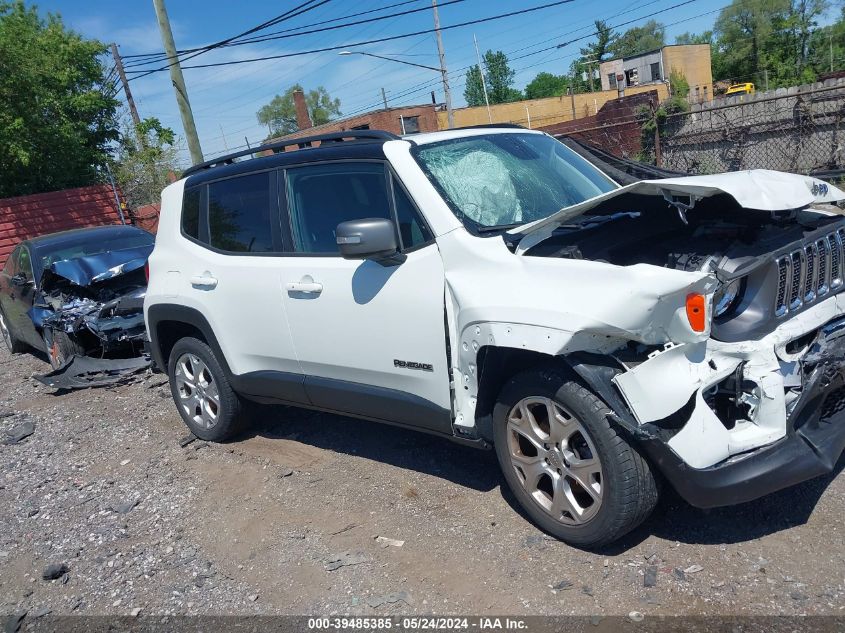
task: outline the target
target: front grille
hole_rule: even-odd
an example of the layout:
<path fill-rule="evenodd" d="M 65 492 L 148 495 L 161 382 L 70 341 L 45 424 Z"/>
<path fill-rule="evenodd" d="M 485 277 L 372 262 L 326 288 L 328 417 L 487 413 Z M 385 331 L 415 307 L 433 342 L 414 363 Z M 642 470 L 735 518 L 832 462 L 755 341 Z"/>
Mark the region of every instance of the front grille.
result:
<path fill-rule="evenodd" d="M 801 248 L 783 255 L 776 260 L 777 271 L 776 316 L 781 317 L 790 312 L 794 312 L 824 296 L 831 290 L 842 287 L 845 271 L 845 227 L 821 238 Z"/>

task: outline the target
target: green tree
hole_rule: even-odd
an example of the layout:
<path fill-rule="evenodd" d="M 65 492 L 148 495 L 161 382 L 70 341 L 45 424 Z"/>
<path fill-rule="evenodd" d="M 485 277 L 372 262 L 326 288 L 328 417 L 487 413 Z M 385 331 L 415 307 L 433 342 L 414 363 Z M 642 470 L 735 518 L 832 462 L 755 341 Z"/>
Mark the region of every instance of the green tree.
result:
<path fill-rule="evenodd" d="M 711 44 L 713 43 L 713 30 L 707 30 L 699 34 L 688 32 L 683 33 L 675 37 L 675 44 L 680 45 Z"/>
<path fill-rule="evenodd" d="M 87 185 L 100 180 L 98 169 L 107 162 L 110 144 L 118 138 L 117 103 L 106 84 L 105 69 L 100 57 L 107 49 L 102 42 L 86 39 L 64 27 L 60 17 L 51 14 L 42 19 L 34 7 L 27 7 L 21 2 L 0 1 L 0 198 Z"/>
<path fill-rule="evenodd" d="M 268 127 L 270 137 L 276 137 L 290 134 L 298 130 L 293 93 L 297 90 L 303 91 L 307 108 L 313 125 L 322 125 L 341 114 L 339 98 L 332 99 L 326 89 L 321 85 L 316 89 L 305 92 L 300 84 L 294 84 L 281 95 L 276 95 L 269 103 L 260 108 L 256 115 L 259 123 Z"/>
<path fill-rule="evenodd" d="M 762 85 L 765 71 L 772 69 L 773 64 L 782 57 L 781 52 L 782 42 L 777 42 L 774 37 L 778 28 L 784 25 L 789 9 L 789 0 L 734 0 L 731 4 L 722 9 L 714 25 L 714 32 L 717 38 L 717 51 L 720 63 L 715 69 L 717 79 L 729 79 L 733 81 L 752 81 Z M 776 71 L 771 78 L 776 77 Z"/>
<path fill-rule="evenodd" d="M 659 48 L 665 45 L 664 36 L 665 27 L 655 20 L 649 20 L 643 26 L 630 28 L 626 31 L 613 42 L 610 49 L 614 57 L 628 57 Z"/>
<path fill-rule="evenodd" d="M 137 128 L 126 122 L 117 149 L 117 153 L 113 168 L 114 176 L 130 206 L 134 208 L 156 202 L 160 199 L 161 190 L 170 183 L 171 174 L 177 174 L 179 170 L 177 163 L 176 137 L 173 130 L 162 125 L 158 119 L 152 117 L 143 120 Z"/>
<path fill-rule="evenodd" d="M 485 105 L 484 88 L 484 84 L 481 73 L 477 64 L 467 70 L 466 75 L 464 93 L 464 97 L 468 106 L 475 107 Z"/>
<path fill-rule="evenodd" d="M 810 35 L 808 47 L 808 62 L 817 74 L 824 74 L 845 68 L 845 5 L 843 5 L 838 19 L 833 23 L 822 28 L 815 29 Z"/>
<path fill-rule="evenodd" d="M 533 80 L 526 85 L 525 90 L 525 99 L 532 99 L 559 96 L 567 93 L 569 88 L 570 80 L 567 76 L 561 75 L 556 75 L 546 72 L 542 72 L 537 74 Z"/>
<path fill-rule="evenodd" d="M 599 62 L 603 61 L 612 55 L 611 50 L 615 45 L 619 37 L 605 21 L 600 20 L 596 20 L 594 24 L 596 28 L 596 40 L 585 47 L 580 49 L 581 56 Z"/>
<path fill-rule="evenodd" d="M 522 92 L 512 87 L 516 73 L 510 68 L 507 57 L 503 52 L 488 50 L 484 55 L 482 60 L 485 68 L 485 76 L 488 98 L 491 105 L 501 103 L 517 101 L 523 98 Z M 467 69 L 464 96 L 469 106 L 475 106 L 484 105 L 484 97 L 478 65 Z"/>

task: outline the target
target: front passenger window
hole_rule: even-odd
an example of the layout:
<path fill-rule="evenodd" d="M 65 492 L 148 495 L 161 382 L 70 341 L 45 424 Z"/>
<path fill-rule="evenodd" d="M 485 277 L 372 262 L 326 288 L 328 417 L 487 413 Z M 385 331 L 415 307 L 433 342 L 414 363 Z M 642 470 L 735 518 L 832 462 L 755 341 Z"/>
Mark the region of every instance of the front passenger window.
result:
<path fill-rule="evenodd" d="M 327 253 L 338 254 L 335 231 L 338 224 L 350 220 L 368 218 L 378 218 L 391 219 L 390 208 L 384 167 L 381 163 L 352 163 L 315 165 L 289 169 L 287 175 L 288 199 L 291 229 L 295 251 L 305 253 Z"/>
<path fill-rule="evenodd" d="M 22 247 L 20 251 L 18 259 L 17 272 L 22 274 L 26 279 L 31 281 L 33 278 L 33 271 L 28 248 Z"/>

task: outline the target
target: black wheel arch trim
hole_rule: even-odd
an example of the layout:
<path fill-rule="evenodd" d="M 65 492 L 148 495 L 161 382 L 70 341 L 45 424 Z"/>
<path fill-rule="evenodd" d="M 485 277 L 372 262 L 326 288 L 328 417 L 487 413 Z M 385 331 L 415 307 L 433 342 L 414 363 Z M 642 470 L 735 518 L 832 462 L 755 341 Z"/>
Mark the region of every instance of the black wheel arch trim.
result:
<path fill-rule="evenodd" d="M 192 326 L 201 332 L 206 342 L 218 358 L 220 363 L 229 378 L 232 374 L 212 328 L 203 314 L 194 308 L 176 304 L 158 303 L 148 306 L 147 311 L 147 327 L 152 358 L 156 366 L 166 372 L 167 368 L 167 361 L 164 357 L 159 339 L 159 324 L 170 321 Z"/>

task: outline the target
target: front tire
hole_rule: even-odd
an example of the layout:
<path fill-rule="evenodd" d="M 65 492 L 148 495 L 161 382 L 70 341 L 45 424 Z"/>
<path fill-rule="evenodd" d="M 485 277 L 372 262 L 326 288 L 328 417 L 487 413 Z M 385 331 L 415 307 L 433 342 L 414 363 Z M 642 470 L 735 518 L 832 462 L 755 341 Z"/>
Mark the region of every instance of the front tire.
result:
<path fill-rule="evenodd" d="M 555 369 L 526 371 L 511 379 L 504 387 L 494 408 L 494 438 L 496 453 L 508 486 L 527 514 L 541 529 L 570 544 L 581 547 L 596 547 L 613 542 L 642 523 L 654 509 L 658 499 L 657 484 L 647 462 L 638 452 L 608 421 L 609 409 L 597 396 L 579 383 Z"/>
<path fill-rule="evenodd" d="M 176 342 L 169 356 L 168 371 L 172 396 L 182 419 L 194 435 L 208 441 L 221 442 L 231 438 L 241 430 L 243 421 L 243 404 L 232 388 L 222 367 L 209 346 L 196 338 L 186 337 Z"/>
<path fill-rule="evenodd" d="M 84 355 L 85 350 L 78 342 L 73 339 L 64 331 L 56 331 L 45 327 L 42 334 L 48 359 L 51 365 L 54 370 L 61 368 L 75 355 Z"/>

